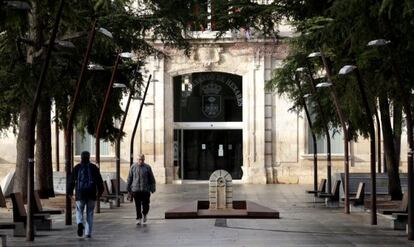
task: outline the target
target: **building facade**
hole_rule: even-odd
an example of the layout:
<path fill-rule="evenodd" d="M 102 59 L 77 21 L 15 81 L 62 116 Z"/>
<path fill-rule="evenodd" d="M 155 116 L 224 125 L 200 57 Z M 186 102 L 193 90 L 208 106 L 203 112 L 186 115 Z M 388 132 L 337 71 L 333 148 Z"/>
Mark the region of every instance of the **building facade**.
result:
<path fill-rule="evenodd" d="M 288 111 L 292 104 L 286 98 L 265 91 L 265 82 L 272 78 L 272 71 L 281 65 L 288 52 L 287 46 L 274 40 L 257 37 L 248 30 L 226 33 L 221 39 L 216 39 L 216 31 L 193 31 L 192 52 L 188 57 L 181 51 L 164 47 L 160 44 L 154 44 L 167 55 L 148 57 L 146 68 L 152 76 L 146 101 L 154 104 L 144 107 L 134 143 L 134 157 L 141 153 L 146 154 L 146 162 L 152 165 L 158 183 L 171 183 L 190 180 L 207 180 L 213 171 L 219 169 L 227 170 L 235 180 L 239 180 L 244 183 L 313 183 L 313 156 L 309 142 L 311 141 L 306 120 L 302 115 Z M 140 100 L 134 100 L 127 117 L 125 129 L 126 134 L 121 144 L 121 176 L 125 179 L 128 173 L 130 154 L 130 139 L 140 104 Z M 16 158 L 16 137 L 11 133 L 1 137 L 0 160 L 0 178 L 13 170 Z M 367 140 L 362 139 L 357 143 L 351 143 L 351 172 L 369 172 L 369 146 Z M 115 172 L 115 154 L 113 145 L 103 142 L 101 153 L 101 171 Z M 343 172 L 343 150 L 341 136 L 336 134 L 333 150 L 332 174 Z M 82 150 L 90 150 L 94 160 L 94 140 L 90 137 L 85 138 L 75 135 L 75 160 L 79 160 L 79 155 Z M 60 170 L 64 171 L 63 136 L 61 132 L 52 142 L 53 150 L 59 149 L 57 156 L 53 151 L 53 158 L 55 171 L 60 160 Z M 319 140 L 319 177 L 326 177 L 326 157 L 322 140 Z M 406 144 L 403 137 L 401 162 L 405 163 Z M 281 31 L 290 36 L 289 30 L 281 27 Z"/>

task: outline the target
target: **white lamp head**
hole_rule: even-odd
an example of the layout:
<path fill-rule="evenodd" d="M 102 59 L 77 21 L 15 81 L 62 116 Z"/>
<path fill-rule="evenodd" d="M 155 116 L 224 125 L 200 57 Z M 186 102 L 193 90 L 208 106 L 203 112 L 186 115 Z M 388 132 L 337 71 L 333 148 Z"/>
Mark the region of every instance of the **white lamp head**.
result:
<path fill-rule="evenodd" d="M 367 46 L 384 46 L 390 43 L 391 43 L 391 41 L 383 39 L 375 39 L 377 40 L 372 40 L 367 43 Z"/>
<path fill-rule="evenodd" d="M 344 66 L 340 69 L 340 70 L 338 74 L 340 75 L 344 75 L 348 74 L 353 71 L 358 67 L 354 65 L 346 65 Z"/>
<path fill-rule="evenodd" d="M 107 30 L 107 29 L 100 27 L 97 31 L 108 37 L 112 39 L 113 37 L 112 33 Z"/>
<path fill-rule="evenodd" d="M 331 87 L 332 85 L 332 83 L 330 82 L 322 82 L 320 83 L 319 83 L 315 86 L 318 88 L 322 88 Z"/>
<path fill-rule="evenodd" d="M 309 58 L 321 57 L 321 53 L 319 52 L 313 52 L 309 54 L 308 57 Z"/>

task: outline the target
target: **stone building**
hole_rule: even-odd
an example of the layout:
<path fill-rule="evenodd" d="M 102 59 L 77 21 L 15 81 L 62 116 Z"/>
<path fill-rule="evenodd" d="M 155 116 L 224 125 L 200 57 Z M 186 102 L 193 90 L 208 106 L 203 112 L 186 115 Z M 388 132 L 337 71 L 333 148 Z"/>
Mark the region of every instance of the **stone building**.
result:
<path fill-rule="evenodd" d="M 182 51 L 164 48 L 161 44 L 156 44 L 157 48 L 162 50 L 169 56 L 157 56 L 149 57 L 146 67 L 154 80 L 150 82 L 147 101 L 154 103 L 144 108 L 135 140 L 134 156 L 141 152 L 146 155 L 146 162 L 152 165 L 158 183 L 173 183 L 185 180 L 207 180 L 213 171 L 219 169 L 227 170 L 236 181 L 240 180 L 244 183 L 312 183 L 313 172 L 310 137 L 306 120 L 303 116 L 289 111 L 292 103 L 283 97 L 264 90 L 265 82 L 271 78 L 273 70 L 280 66 L 288 51 L 286 45 L 276 40 L 266 39 L 249 30 L 229 31 L 216 41 L 216 31 L 212 31 L 210 24 L 205 31 L 193 31 L 193 47 L 190 56 L 184 55 Z M 127 118 L 125 130 L 126 135 L 121 144 L 122 177 L 125 178 L 129 167 L 130 142 L 131 134 L 141 101 L 134 100 Z M 12 134 L 1 137 L 0 152 L 0 176 L 4 176 L 8 171 L 13 170 L 16 157 L 16 137 Z M 369 172 L 369 146 L 367 141 L 362 139 L 357 143 L 351 143 L 351 172 Z M 114 171 L 115 156 L 114 147 L 110 144 L 101 143 L 101 170 L 106 171 Z M 343 151 L 341 134 L 336 134 L 333 143 L 333 173 L 343 172 Z M 90 150 L 94 160 L 94 140 L 90 136 L 83 140 L 80 136 L 75 136 L 75 161 L 82 150 Z M 325 148 L 321 139 L 318 146 L 320 154 L 319 169 L 320 178 L 326 176 Z M 61 171 L 63 171 L 63 136 L 60 132 L 59 143 L 59 156 Z M 280 26 L 281 35 L 291 35 L 289 27 Z M 407 150 L 403 136 L 402 154 Z M 56 143 L 53 139 L 53 150 L 56 150 Z M 57 158 L 53 155 L 55 167 Z M 407 159 L 402 155 L 402 163 Z"/>

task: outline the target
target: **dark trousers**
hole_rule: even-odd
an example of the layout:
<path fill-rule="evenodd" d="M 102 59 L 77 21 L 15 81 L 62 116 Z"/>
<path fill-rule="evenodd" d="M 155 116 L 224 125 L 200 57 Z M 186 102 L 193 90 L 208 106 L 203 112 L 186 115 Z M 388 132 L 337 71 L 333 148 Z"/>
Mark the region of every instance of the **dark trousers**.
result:
<path fill-rule="evenodd" d="M 142 218 L 142 214 L 147 215 L 148 211 L 149 211 L 150 197 L 150 192 L 146 191 L 136 191 L 138 192 L 133 192 L 133 195 L 135 203 L 136 209 L 136 213 L 137 219 L 141 219 Z M 141 207 L 142 205 L 142 209 Z"/>

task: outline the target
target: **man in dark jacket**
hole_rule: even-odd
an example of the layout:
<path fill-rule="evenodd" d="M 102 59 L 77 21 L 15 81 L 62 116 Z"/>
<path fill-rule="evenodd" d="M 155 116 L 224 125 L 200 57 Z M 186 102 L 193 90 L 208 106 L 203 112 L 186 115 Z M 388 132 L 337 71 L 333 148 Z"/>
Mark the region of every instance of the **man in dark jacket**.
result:
<path fill-rule="evenodd" d="M 81 153 L 81 163 L 75 166 L 69 183 L 69 196 L 73 197 L 73 191 L 76 187 L 76 219 L 78 226 L 77 232 L 78 236 L 82 236 L 84 232 L 84 228 L 86 231 L 86 237 L 89 238 L 91 237 L 93 222 L 93 217 L 96 200 L 100 197 L 104 189 L 103 182 L 101 175 L 97 166 L 90 162 L 90 153 L 86 151 Z M 83 213 L 86 205 L 86 227 L 84 227 L 84 218 Z"/>
<path fill-rule="evenodd" d="M 142 153 L 138 158 L 138 163 L 133 164 L 130 169 L 127 182 L 127 187 L 128 193 L 132 193 L 133 199 L 135 200 L 137 225 L 141 225 L 142 223 L 146 223 L 147 219 L 147 215 L 149 210 L 150 197 L 150 193 L 154 193 L 156 190 L 156 183 L 151 167 L 145 163 L 145 157 Z M 140 210 L 142 205 L 142 211 Z"/>

